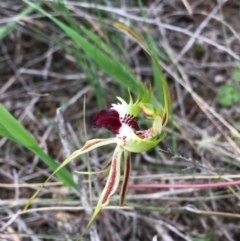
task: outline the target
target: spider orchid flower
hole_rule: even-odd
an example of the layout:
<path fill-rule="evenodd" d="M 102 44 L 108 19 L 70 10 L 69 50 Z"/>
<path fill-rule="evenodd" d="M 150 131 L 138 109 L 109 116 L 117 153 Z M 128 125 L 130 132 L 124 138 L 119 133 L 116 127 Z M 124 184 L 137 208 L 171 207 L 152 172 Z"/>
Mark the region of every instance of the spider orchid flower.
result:
<path fill-rule="evenodd" d="M 87 226 L 81 235 L 80 239 L 93 222 L 97 215 L 103 207 L 108 205 L 111 195 L 113 195 L 119 186 L 121 171 L 121 164 L 124 164 L 124 175 L 121 187 L 119 205 L 122 206 L 126 195 L 131 169 L 131 153 L 140 153 L 148 150 L 156 146 L 166 136 L 166 132 L 162 133 L 162 130 L 166 125 L 168 121 L 170 109 L 170 98 L 167 85 L 164 78 L 163 84 L 164 100 L 164 106 L 163 110 L 156 107 L 152 100 L 152 87 L 143 86 L 142 90 L 143 94 L 139 94 L 137 99 L 134 103 L 130 91 L 129 92 L 129 103 L 119 97 L 117 97 L 120 103 L 114 104 L 107 110 L 102 110 L 94 116 L 93 121 L 94 128 L 100 128 L 104 127 L 113 133 L 116 137 L 105 139 L 96 139 L 88 140 L 82 148 L 72 153 L 54 172 L 43 184 L 41 188 L 33 195 L 24 209 L 25 211 L 32 201 L 38 194 L 41 189 L 50 178 L 71 161 L 83 154 L 87 153 L 96 148 L 111 144 L 115 144 L 116 146 L 112 156 L 104 168 L 98 171 L 89 173 L 90 172 L 76 172 L 82 174 L 86 174 L 99 173 L 109 169 L 109 172 L 105 186 L 101 194 L 93 214 Z M 153 124 L 148 130 L 140 130 L 138 123 L 138 117 L 141 112 L 145 115 L 145 117 L 152 120 Z"/>
<path fill-rule="evenodd" d="M 83 154 L 87 153 L 96 148 L 111 144 L 115 144 L 116 146 L 112 156 L 106 166 L 96 172 L 79 172 L 77 173 L 85 174 L 98 173 L 109 169 L 109 172 L 105 186 L 101 194 L 93 214 L 87 226 L 80 237 L 80 239 L 92 223 L 101 209 L 109 203 L 110 197 L 114 194 L 118 187 L 120 181 L 121 169 L 121 164 L 124 164 L 124 175 L 120 193 L 120 206 L 124 205 L 124 200 L 126 195 L 131 168 L 131 153 L 140 153 L 148 150 L 156 146 L 166 136 L 166 132 L 161 132 L 168 122 L 170 110 L 170 98 L 168 86 L 159 66 L 157 61 L 143 41 L 133 30 L 123 24 L 117 23 L 115 25 L 118 29 L 123 30 L 133 36 L 144 49 L 151 57 L 154 63 L 157 67 L 161 77 L 162 86 L 164 97 L 164 108 L 160 108 L 152 98 L 152 88 L 149 86 L 142 86 L 141 90 L 138 95 L 137 99 L 134 103 L 129 89 L 129 103 L 117 96 L 119 103 L 111 105 L 110 109 L 102 110 L 96 114 L 93 120 L 93 126 L 96 128 L 100 128 L 104 127 L 113 133 L 115 137 L 107 139 L 96 139 L 88 140 L 82 148 L 72 153 L 54 172 L 43 184 L 39 190 L 31 197 L 24 210 L 26 210 L 32 201 L 38 194 L 41 189 L 50 178 L 71 161 Z M 140 130 L 138 123 L 138 117 L 140 113 L 144 114 L 146 118 L 152 120 L 152 126 L 146 130 Z"/>
<path fill-rule="evenodd" d="M 104 188 L 101 194 L 94 212 L 86 228 L 83 233 L 87 230 L 101 209 L 109 203 L 110 196 L 114 194 L 118 187 L 121 173 L 121 164 L 124 164 L 124 174 L 123 181 L 121 186 L 120 199 L 119 205 L 122 206 L 126 195 L 131 168 L 131 152 L 136 153 L 147 151 L 157 145 L 166 135 L 166 133 L 162 133 L 162 128 L 166 126 L 169 115 L 169 107 L 165 107 L 163 111 L 156 107 L 151 103 L 152 99 L 152 91 L 151 87 L 143 86 L 143 94 L 138 96 L 137 100 L 134 103 L 129 90 L 129 103 L 119 97 L 117 97 L 120 103 L 114 104 L 107 110 L 102 110 L 96 114 L 93 120 L 93 126 L 96 128 L 105 128 L 112 132 L 115 136 L 114 138 L 104 139 L 95 139 L 87 141 L 81 149 L 74 152 L 71 156 L 67 158 L 63 164 L 65 165 L 78 156 L 88 152 L 96 148 L 111 144 L 116 144 L 114 152 L 108 163 L 100 171 L 94 172 L 77 172 L 83 174 L 99 173 L 109 169 L 108 177 Z M 141 112 L 149 119 L 153 121 L 152 127 L 146 130 L 140 130 L 138 123 L 138 117 Z M 165 99 L 169 97 L 167 94 Z"/>

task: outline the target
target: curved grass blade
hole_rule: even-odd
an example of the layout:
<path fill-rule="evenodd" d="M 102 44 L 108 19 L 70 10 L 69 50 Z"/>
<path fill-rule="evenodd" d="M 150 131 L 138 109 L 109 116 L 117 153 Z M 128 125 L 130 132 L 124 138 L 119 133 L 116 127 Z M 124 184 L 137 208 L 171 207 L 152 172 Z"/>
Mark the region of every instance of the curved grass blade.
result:
<path fill-rule="evenodd" d="M 17 26 L 19 21 L 26 16 L 31 13 L 34 9 L 33 7 L 28 7 L 26 8 L 16 16 L 12 19 L 14 20 L 9 22 L 5 25 L 0 27 L 0 40 L 2 40 L 4 38 L 14 30 Z M 38 4 L 39 6 L 39 3 Z"/>
<path fill-rule="evenodd" d="M 131 90 L 138 91 L 140 88 L 140 83 L 127 67 L 120 61 L 115 57 L 110 58 L 107 54 L 97 48 L 100 43 L 91 44 L 87 39 L 83 37 L 75 30 L 69 27 L 68 25 L 54 17 L 42 8 L 38 6 L 34 3 L 28 0 L 23 0 L 24 2 L 33 7 L 40 12 L 50 19 L 59 27 L 73 40 L 76 45 L 80 46 L 82 50 L 96 62 L 101 68 L 103 70 L 120 84 L 130 88 Z"/>
<path fill-rule="evenodd" d="M 22 146 L 23 146 L 28 149 L 34 153 L 50 167 L 53 171 L 57 169 L 60 166 L 56 162 L 49 157 L 38 145 L 38 144 L 28 131 L 4 108 L 5 107 L 0 104 L 0 136 L 4 136 L 10 140 L 15 142 Z M 75 188 L 75 189 L 79 189 L 77 185 L 74 181 L 71 173 L 64 168 L 57 175 L 60 180 L 67 186 L 71 186 Z"/>

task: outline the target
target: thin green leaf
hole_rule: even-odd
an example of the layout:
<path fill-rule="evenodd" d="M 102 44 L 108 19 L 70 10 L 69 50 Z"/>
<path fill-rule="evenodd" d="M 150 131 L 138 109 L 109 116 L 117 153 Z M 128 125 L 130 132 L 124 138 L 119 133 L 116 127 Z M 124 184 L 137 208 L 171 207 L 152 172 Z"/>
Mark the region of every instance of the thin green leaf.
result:
<path fill-rule="evenodd" d="M 96 44 L 105 52 L 111 57 L 114 57 L 115 55 L 115 54 L 103 40 L 97 35 L 83 26 L 80 26 L 81 30 Z"/>
<path fill-rule="evenodd" d="M 66 33 L 75 43 L 81 47 L 83 51 L 93 59 L 102 69 L 119 83 L 136 91 L 140 88 L 140 82 L 136 78 L 125 65 L 121 63 L 118 59 L 114 58 L 110 58 L 93 44 L 83 37 L 76 31 L 57 19 L 47 12 L 40 7 L 33 3 L 28 0 L 22 0 L 46 16 L 50 19 Z"/>
<path fill-rule="evenodd" d="M 9 22 L 3 26 L 0 27 L 0 40 L 2 40 L 4 38 L 14 30 L 17 26 L 19 21 L 23 18 L 31 13 L 34 9 L 33 7 L 28 7 L 24 9 L 21 13 L 14 17 L 12 21 Z"/>
<path fill-rule="evenodd" d="M 33 152 L 49 166 L 52 170 L 56 170 L 59 166 L 59 164 L 58 164 L 53 160 L 39 147 L 37 143 L 27 130 L 4 108 L 5 107 L 0 104 L 0 135 L 5 137 L 25 147 Z M 78 187 L 76 183 L 73 180 L 71 173 L 66 170 L 67 169 L 63 169 L 57 175 L 60 180 L 67 186 L 71 186 L 77 189 Z"/>

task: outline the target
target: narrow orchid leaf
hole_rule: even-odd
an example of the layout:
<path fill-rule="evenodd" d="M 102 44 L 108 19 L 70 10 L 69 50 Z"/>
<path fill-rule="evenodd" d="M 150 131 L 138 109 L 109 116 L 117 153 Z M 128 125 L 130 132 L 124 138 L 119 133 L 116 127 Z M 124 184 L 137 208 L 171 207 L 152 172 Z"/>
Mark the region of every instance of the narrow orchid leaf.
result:
<path fill-rule="evenodd" d="M 95 219 L 99 212 L 101 211 L 102 207 L 106 206 L 109 202 L 109 199 L 112 194 L 117 190 L 119 184 L 120 176 L 120 170 L 121 158 L 123 153 L 123 149 L 119 146 L 117 146 L 114 152 L 112 159 L 110 168 L 110 172 L 105 186 L 102 192 L 98 201 L 98 203 L 91 218 L 83 232 L 80 237 L 81 238 L 90 226 Z"/>
<path fill-rule="evenodd" d="M 95 139 L 87 141 L 83 147 L 81 149 L 74 152 L 66 159 L 63 162 L 47 179 L 33 195 L 29 200 L 25 207 L 24 206 L 24 211 L 28 209 L 29 206 L 41 190 L 45 185 L 54 175 L 71 161 L 75 159 L 75 158 L 92 150 L 101 146 L 107 145 L 112 143 L 116 143 L 116 139 L 114 138 L 110 138 L 108 139 Z"/>
<path fill-rule="evenodd" d="M 128 187 L 129 180 L 131 171 L 131 156 L 130 152 L 126 151 L 124 153 L 124 172 L 123 181 L 120 194 L 120 201 L 119 205 L 122 206 L 124 205 L 124 203 Z"/>
<path fill-rule="evenodd" d="M 162 85 L 164 96 L 164 108 L 163 113 L 164 111 L 163 118 L 163 127 L 165 127 L 168 121 L 170 113 L 170 107 L 171 105 L 170 100 L 170 96 L 168 86 L 165 78 L 159 65 L 157 57 L 150 49 L 143 40 L 134 30 L 122 23 L 117 22 L 117 23 L 114 24 L 114 26 L 125 33 L 126 33 L 136 40 L 141 47 L 149 54 L 154 64 L 158 71 L 158 76 L 159 74 L 162 84 Z"/>

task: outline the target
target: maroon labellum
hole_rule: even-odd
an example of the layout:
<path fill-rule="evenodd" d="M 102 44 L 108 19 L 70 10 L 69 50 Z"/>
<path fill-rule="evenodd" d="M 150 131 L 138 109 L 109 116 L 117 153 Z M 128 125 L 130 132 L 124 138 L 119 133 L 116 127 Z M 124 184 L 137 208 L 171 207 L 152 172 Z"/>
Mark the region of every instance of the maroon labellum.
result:
<path fill-rule="evenodd" d="M 122 124 L 125 124 L 132 128 L 134 132 L 137 131 L 141 130 L 140 129 L 137 122 L 137 118 L 130 114 L 125 114 L 125 116 L 121 118 L 119 114 L 115 109 L 111 108 L 107 110 L 102 110 L 94 116 L 93 121 L 93 127 L 96 128 L 100 128 L 104 127 L 109 130 L 114 134 L 119 134 Z"/>
<path fill-rule="evenodd" d="M 102 110 L 97 114 L 94 116 L 93 121 L 93 127 L 96 128 L 100 128 L 104 127 L 109 130 L 115 134 L 119 134 L 119 129 L 121 128 L 122 124 L 120 121 L 119 113 L 115 110 L 113 109 L 109 109 L 107 110 Z"/>

